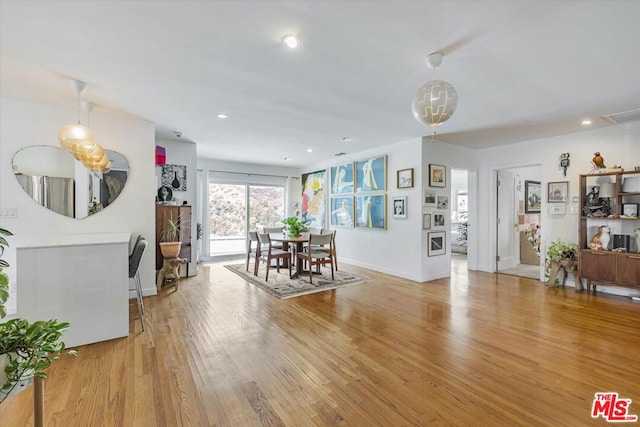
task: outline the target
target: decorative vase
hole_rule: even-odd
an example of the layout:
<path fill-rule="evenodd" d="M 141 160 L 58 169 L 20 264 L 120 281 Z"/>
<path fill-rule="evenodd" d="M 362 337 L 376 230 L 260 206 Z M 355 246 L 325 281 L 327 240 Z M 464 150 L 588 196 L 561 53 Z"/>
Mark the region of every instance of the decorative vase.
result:
<path fill-rule="evenodd" d="M 161 252 L 164 258 L 167 259 L 174 258 L 178 258 L 179 252 L 180 254 L 181 246 L 182 242 L 162 242 L 158 245 L 160 245 Z"/>

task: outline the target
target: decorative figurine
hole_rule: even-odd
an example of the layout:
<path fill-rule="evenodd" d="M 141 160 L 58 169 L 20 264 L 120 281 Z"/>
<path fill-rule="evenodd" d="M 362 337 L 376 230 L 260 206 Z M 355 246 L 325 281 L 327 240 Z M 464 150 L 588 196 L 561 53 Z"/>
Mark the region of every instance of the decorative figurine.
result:
<path fill-rule="evenodd" d="M 636 252 L 639 253 L 640 253 L 640 228 L 636 228 L 634 231 L 635 238 L 636 242 Z"/>
<path fill-rule="evenodd" d="M 611 228 L 607 226 L 600 226 L 597 233 L 592 237 L 589 247 L 594 250 L 608 250 L 608 246 L 610 239 Z"/>
<path fill-rule="evenodd" d="M 610 215 L 610 207 L 608 201 L 604 199 L 599 197 L 599 186 L 593 186 L 590 191 L 587 195 L 585 199 L 585 203 L 583 207 L 583 212 L 584 216 L 591 217 L 606 217 Z"/>

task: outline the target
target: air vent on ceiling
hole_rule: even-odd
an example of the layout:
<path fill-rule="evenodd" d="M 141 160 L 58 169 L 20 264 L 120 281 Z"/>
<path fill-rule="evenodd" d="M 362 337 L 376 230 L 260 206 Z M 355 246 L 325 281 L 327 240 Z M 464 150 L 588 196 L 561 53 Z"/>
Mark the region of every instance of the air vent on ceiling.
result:
<path fill-rule="evenodd" d="M 338 157 L 339 156 L 343 156 L 347 154 L 348 153 L 342 152 L 334 154 L 334 156 Z"/>
<path fill-rule="evenodd" d="M 622 123 L 626 123 L 640 120 L 640 109 L 634 109 L 636 110 L 625 111 L 627 112 L 616 113 L 608 115 L 602 117 L 614 123 L 618 124 Z"/>

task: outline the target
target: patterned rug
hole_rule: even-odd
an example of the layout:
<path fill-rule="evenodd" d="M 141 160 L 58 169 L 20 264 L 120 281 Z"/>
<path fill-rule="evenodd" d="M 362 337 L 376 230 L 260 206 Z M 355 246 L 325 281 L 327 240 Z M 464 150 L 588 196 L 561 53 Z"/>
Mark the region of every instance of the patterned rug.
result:
<path fill-rule="evenodd" d="M 334 276 L 335 280 L 331 280 L 331 269 L 322 267 L 321 274 L 313 274 L 313 284 L 310 284 L 308 274 L 299 278 L 289 279 L 289 269 L 281 268 L 279 274 L 273 267 L 269 272 L 269 282 L 264 280 L 265 272 L 264 265 L 260 265 L 260 270 L 257 277 L 253 275 L 253 262 L 249 266 L 249 272 L 247 272 L 244 264 L 225 265 L 226 268 L 240 276 L 248 282 L 253 284 L 273 295 L 281 299 L 289 298 L 347 286 L 355 285 L 367 282 L 371 279 L 351 273 L 342 271 L 336 271 Z"/>

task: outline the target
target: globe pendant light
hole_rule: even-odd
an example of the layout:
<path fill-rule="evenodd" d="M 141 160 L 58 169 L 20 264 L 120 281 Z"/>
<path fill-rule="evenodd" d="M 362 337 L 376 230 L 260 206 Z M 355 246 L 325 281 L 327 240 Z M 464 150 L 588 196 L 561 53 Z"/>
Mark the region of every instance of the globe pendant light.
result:
<path fill-rule="evenodd" d="M 67 150 L 74 152 L 87 152 L 93 150 L 96 145 L 96 138 L 94 132 L 89 128 L 80 124 L 80 93 L 86 88 L 87 84 L 77 80 L 72 80 L 71 84 L 77 94 L 78 100 L 78 119 L 76 124 L 69 124 L 64 126 L 58 133 L 58 140 L 61 146 Z"/>
<path fill-rule="evenodd" d="M 456 109 L 458 101 L 457 93 L 454 87 L 446 81 L 435 79 L 426 83 L 419 88 L 412 102 L 412 113 L 417 120 L 432 127 L 438 126 L 446 121 L 452 116 Z M 435 69 L 442 63 L 443 53 L 437 52 L 428 56 L 427 61 L 427 65 L 434 70 L 434 78 L 435 76 Z"/>

